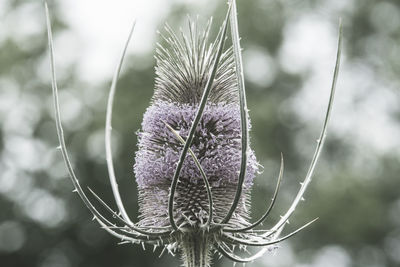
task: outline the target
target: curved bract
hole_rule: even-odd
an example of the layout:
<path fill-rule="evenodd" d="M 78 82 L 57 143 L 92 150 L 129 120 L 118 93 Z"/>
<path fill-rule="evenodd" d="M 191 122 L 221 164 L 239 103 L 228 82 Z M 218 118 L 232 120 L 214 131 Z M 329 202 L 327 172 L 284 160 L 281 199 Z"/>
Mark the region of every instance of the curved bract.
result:
<path fill-rule="evenodd" d="M 251 224 L 249 215 L 250 203 L 249 194 L 259 167 L 254 152 L 250 147 L 249 136 L 250 122 L 248 118 L 237 17 L 236 2 L 231 0 L 221 28 L 214 42 L 208 43 L 211 21 L 207 25 L 204 31 L 199 31 L 198 23 L 189 21 L 189 35 L 182 34 L 180 39 L 170 27 L 166 26 L 167 36 L 163 36 L 167 46 L 158 45 L 157 51 L 156 84 L 151 104 L 144 115 L 134 169 L 139 190 L 140 215 L 138 223 L 132 222 L 124 206 L 119 192 L 113 164 L 111 142 L 111 127 L 113 102 L 120 70 L 134 27 L 131 30 L 115 72 L 110 90 L 107 107 L 105 144 L 109 177 L 118 211 L 114 211 L 95 193 L 89 189 L 93 199 L 108 212 L 108 216 L 101 214 L 80 185 L 69 159 L 62 128 L 54 63 L 53 41 L 47 5 L 45 3 L 48 32 L 56 126 L 61 150 L 65 163 L 75 190 L 101 226 L 109 233 L 127 243 L 151 244 L 173 253 L 178 250 L 181 254 L 185 266 L 211 266 L 211 252 L 215 251 L 236 262 L 247 262 L 255 260 L 280 242 L 289 238 L 311 224 L 313 220 L 283 237 L 278 237 L 301 200 L 310 181 L 325 140 L 327 127 L 331 111 L 339 68 L 341 48 L 341 23 L 339 29 L 338 51 L 328 107 L 319 140 L 307 174 L 297 195 L 287 211 L 271 229 L 263 230 L 255 229 L 266 220 L 275 203 L 283 175 L 283 155 L 276 188 L 269 206 L 263 216 Z M 260 251 L 249 257 L 240 257 L 235 250 L 237 246 L 241 248 L 248 246 L 261 247 Z M 232 47 L 224 50 L 229 23 L 231 31 Z"/>

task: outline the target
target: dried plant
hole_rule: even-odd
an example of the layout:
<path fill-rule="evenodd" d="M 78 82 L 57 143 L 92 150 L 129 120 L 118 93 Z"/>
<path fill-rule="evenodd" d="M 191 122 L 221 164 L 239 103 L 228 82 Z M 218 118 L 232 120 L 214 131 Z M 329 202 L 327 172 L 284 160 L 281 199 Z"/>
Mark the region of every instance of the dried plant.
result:
<path fill-rule="evenodd" d="M 95 199 L 109 211 L 109 217 L 100 213 L 81 187 L 69 160 L 62 129 L 57 88 L 51 27 L 47 5 L 46 10 L 52 77 L 52 83 L 57 131 L 62 154 L 75 189 L 94 217 L 104 229 L 124 242 L 153 245 L 174 254 L 179 251 L 185 266 L 211 266 L 211 253 L 216 252 L 236 262 L 250 262 L 260 257 L 278 243 L 294 235 L 312 223 L 315 219 L 287 235 L 280 237 L 283 228 L 299 203 L 310 181 L 324 142 L 331 111 L 340 62 L 341 40 L 341 25 L 339 25 L 338 51 L 328 106 L 320 137 L 308 171 L 299 191 L 288 210 L 270 230 L 254 230 L 266 219 L 274 205 L 283 174 L 283 156 L 276 188 L 269 206 L 262 217 L 250 224 L 249 210 L 250 206 L 249 193 L 259 168 L 255 155 L 249 144 L 250 121 L 248 117 L 237 19 L 236 2 L 232 0 L 221 28 L 215 40 L 209 44 L 210 20 L 204 30 L 199 30 L 197 21 L 189 21 L 189 36 L 182 33 L 180 39 L 168 25 L 166 29 L 167 36 L 163 37 L 168 46 L 158 45 L 156 53 L 157 62 L 155 91 L 150 106 L 144 114 L 134 169 L 139 190 L 140 216 L 138 223 L 133 223 L 127 213 L 120 196 L 114 170 L 111 149 L 111 126 L 113 102 L 118 78 L 123 60 L 134 29 L 133 25 L 113 78 L 108 100 L 105 130 L 106 157 L 110 181 L 118 211 L 114 211 L 89 188 Z M 246 251 L 246 246 L 261 247 L 260 251 L 248 257 L 241 257 L 236 254 L 235 247 Z M 233 46 L 224 50 L 229 23 Z"/>

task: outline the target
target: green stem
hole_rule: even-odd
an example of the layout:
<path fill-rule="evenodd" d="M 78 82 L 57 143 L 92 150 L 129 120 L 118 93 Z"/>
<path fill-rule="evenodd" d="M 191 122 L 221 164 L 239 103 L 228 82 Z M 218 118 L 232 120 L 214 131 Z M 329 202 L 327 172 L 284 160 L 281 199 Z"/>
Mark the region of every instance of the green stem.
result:
<path fill-rule="evenodd" d="M 210 267 L 211 263 L 210 250 L 211 248 L 209 240 L 209 236 L 200 232 L 184 235 L 181 247 L 182 259 L 185 267 Z"/>

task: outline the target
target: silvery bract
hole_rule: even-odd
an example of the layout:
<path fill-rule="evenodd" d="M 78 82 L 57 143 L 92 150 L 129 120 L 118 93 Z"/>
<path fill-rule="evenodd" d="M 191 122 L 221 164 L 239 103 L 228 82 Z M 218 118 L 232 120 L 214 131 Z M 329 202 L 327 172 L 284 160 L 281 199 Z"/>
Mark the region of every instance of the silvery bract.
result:
<path fill-rule="evenodd" d="M 108 100 L 106 124 L 106 155 L 110 180 L 118 210 L 114 211 L 92 191 L 94 198 L 109 211 L 110 215 L 103 215 L 96 209 L 80 186 L 68 157 L 61 124 L 54 64 L 53 45 L 47 5 L 46 11 L 51 61 L 53 94 L 55 106 L 57 131 L 61 150 L 75 190 L 104 229 L 124 242 L 154 245 L 173 254 L 177 251 L 181 256 L 185 266 L 211 266 L 211 253 L 216 252 L 236 262 L 250 262 L 261 256 L 279 242 L 297 233 L 315 220 L 308 223 L 283 237 L 279 237 L 285 225 L 300 201 L 309 183 L 324 142 L 338 74 L 340 55 L 341 33 L 339 37 L 337 59 L 328 107 L 318 144 L 307 174 L 298 193 L 288 210 L 271 229 L 254 231 L 267 217 L 275 202 L 283 172 L 283 158 L 276 188 L 268 208 L 262 217 L 252 223 L 249 216 L 250 202 L 249 194 L 259 167 L 254 152 L 250 147 L 248 133 L 251 124 L 248 118 L 236 12 L 236 4 L 234 0 L 230 2 L 225 19 L 215 40 L 210 42 L 209 34 L 211 21 L 203 28 L 199 26 L 197 21 L 188 21 L 188 34 L 180 33 L 179 37 L 168 25 L 163 36 L 165 46 L 158 45 L 156 53 L 156 78 L 154 94 L 150 105 L 144 115 L 141 130 L 138 134 L 139 139 L 134 170 L 139 190 L 140 216 L 138 223 L 133 223 L 126 212 L 118 190 L 111 154 L 111 130 L 112 108 L 117 81 L 126 50 L 134 27 L 131 31 L 115 73 Z M 237 254 L 241 250 L 246 250 L 246 246 L 262 247 L 253 255 L 242 257 Z M 229 24 L 231 30 L 232 48 L 224 49 Z"/>

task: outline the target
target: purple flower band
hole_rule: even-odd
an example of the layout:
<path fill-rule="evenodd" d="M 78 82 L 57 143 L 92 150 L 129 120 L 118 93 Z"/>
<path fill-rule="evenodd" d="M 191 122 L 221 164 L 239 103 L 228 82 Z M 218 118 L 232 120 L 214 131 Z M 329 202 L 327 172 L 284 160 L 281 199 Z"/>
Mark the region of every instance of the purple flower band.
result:
<path fill-rule="evenodd" d="M 182 146 L 171 131 L 166 127 L 165 122 L 173 128 L 185 139 L 188 133 L 197 109 L 197 105 L 172 103 L 161 101 L 156 101 L 145 112 L 142 124 L 142 130 L 139 134 L 139 149 L 136 155 L 136 162 L 134 168 L 139 188 L 156 185 L 172 179 Z M 237 104 L 230 104 L 221 103 L 217 104 L 210 104 L 206 107 L 196 132 L 191 148 L 198 158 L 210 182 L 213 187 L 237 182 L 241 159 L 240 130 L 240 114 Z M 186 179 L 193 183 L 202 180 L 201 175 L 192 158 L 188 155 L 185 160 L 179 179 Z M 249 149 L 249 157 L 244 187 L 250 187 L 259 168 L 253 151 Z"/>

